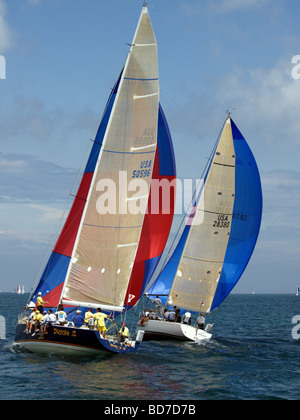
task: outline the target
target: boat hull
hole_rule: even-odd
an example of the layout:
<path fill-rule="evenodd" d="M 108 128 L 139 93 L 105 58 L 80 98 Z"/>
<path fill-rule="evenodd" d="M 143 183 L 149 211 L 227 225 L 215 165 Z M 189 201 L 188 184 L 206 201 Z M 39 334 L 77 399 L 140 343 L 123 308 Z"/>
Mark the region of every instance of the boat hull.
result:
<path fill-rule="evenodd" d="M 96 356 L 102 353 L 135 353 L 139 347 L 139 343 L 135 342 L 128 344 L 118 343 L 118 341 L 110 338 L 104 339 L 97 331 L 86 328 L 80 328 L 60 326 L 50 326 L 47 333 L 43 339 L 40 335 L 24 334 L 25 324 L 18 324 L 16 328 L 15 339 L 15 344 L 20 347 L 30 352 L 49 355 L 78 356 Z"/>
<path fill-rule="evenodd" d="M 164 340 L 178 340 L 199 342 L 200 341 L 209 341 L 213 335 L 203 330 L 198 329 L 190 325 L 160 320 L 150 320 L 143 326 L 137 326 L 138 332 L 139 330 L 144 331 L 144 341 L 157 340 L 157 341 Z"/>

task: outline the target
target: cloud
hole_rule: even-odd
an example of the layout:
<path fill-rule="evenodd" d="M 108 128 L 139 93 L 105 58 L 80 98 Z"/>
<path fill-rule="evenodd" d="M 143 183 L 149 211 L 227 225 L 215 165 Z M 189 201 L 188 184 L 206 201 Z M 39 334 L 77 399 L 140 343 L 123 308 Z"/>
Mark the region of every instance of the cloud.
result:
<path fill-rule="evenodd" d="M 184 2 L 180 5 L 183 12 L 190 16 L 197 14 L 202 13 L 204 9 L 207 9 L 210 13 L 215 14 L 226 14 L 231 12 L 248 10 L 251 9 L 257 9 L 275 0 L 215 0 L 213 1 L 209 0 L 205 0 L 200 3 L 198 2 L 194 3 L 188 2 Z"/>
<path fill-rule="evenodd" d="M 35 247 L 39 244 L 43 244 L 45 245 L 49 244 L 49 236 L 45 232 L 39 231 L 23 232 L 25 231 L 13 231 L 7 230 L 9 231 L 0 231 L 1 244 L 15 243 L 14 244 L 18 243 L 18 247 L 27 249 L 29 248 Z M 8 250 L 6 246 L 2 248 L 4 253 L 5 248 Z"/>
<path fill-rule="evenodd" d="M 33 284 L 30 279 L 34 279 L 39 270 L 46 252 L 52 249 L 67 212 L 63 214 L 64 209 L 76 175 L 76 170 L 63 168 L 52 163 L 40 160 L 31 155 L 13 154 L 6 154 L 0 153 L 0 264 L 6 276 L 2 283 L 1 288 L 7 288 L 10 283 L 18 283 L 19 277 L 26 280 L 29 288 Z"/>
<path fill-rule="evenodd" d="M 270 171 L 262 174 L 262 181 L 264 201 L 263 223 L 262 226 L 263 230 L 267 232 L 270 239 L 270 246 L 283 250 L 294 253 L 296 249 L 300 252 L 300 244 L 299 240 L 300 228 L 299 210 L 300 206 L 300 172 L 296 171 Z M 286 241 L 284 246 L 278 246 L 281 241 Z M 280 232 L 274 242 L 274 234 Z M 294 246 L 298 243 L 297 247 Z"/>
<path fill-rule="evenodd" d="M 4 154 L 0 153 L 0 200 L 8 202 L 31 203 L 47 205 L 45 203 L 60 203 L 65 202 L 68 194 L 71 190 L 77 174 L 76 170 L 61 167 L 53 163 L 37 159 L 36 157 L 30 155 L 10 154 Z"/>
<path fill-rule="evenodd" d="M 0 0 L 0 53 L 2 54 L 8 50 L 12 46 L 13 42 L 13 32 L 9 24 L 6 19 L 7 6 L 4 0 Z"/>
<path fill-rule="evenodd" d="M 16 35 L 16 31 L 12 28 L 7 19 L 7 7 L 9 3 L 8 3 L 4 0 L 0 0 L 0 54 L 4 54 L 7 50 L 11 49 L 14 44 Z M 28 4 L 31 6 L 36 6 L 41 4 L 41 0 L 28 0 Z"/>
<path fill-rule="evenodd" d="M 274 231 L 274 229 L 280 229 L 284 231 L 290 236 L 291 232 L 296 230 L 300 231 L 299 213 L 300 203 L 300 172 L 296 171 L 276 171 L 271 171 L 262 173 L 262 181 L 264 200 L 264 211 L 263 228 L 266 230 Z"/>
<path fill-rule="evenodd" d="M 213 9 L 218 13 L 228 13 L 234 11 L 243 10 L 247 9 L 258 8 L 268 3 L 272 0 L 218 0 L 220 1 L 214 2 L 214 6 Z"/>
<path fill-rule="evenodd" d="M 259 127 L 266 141 L 277 142 L 281 142 L 284 137 L 287 142 L 294 142 L 298 143 L 298 138 L 300 130 L 300 82 L 295 80 L 291 76 L 292 67 L 290 58 L 279 60 L 275 67 L 271 68 L 244 69 L 240 68 L 227 75 L 226 79 L 219 83 L 217 96 L 220 102 L 224 104 L 233 104 L 247 116 L 248 121 L 257 128 Z"/>
<path fill-rule="evenodd" d="M 68 110 L 59 105 L 51 106 L 44 101 L 36 98 L 29 98 L 23 95 L 18 95 L 6 102 L 0 103 L 0 148 L 2 152 L 8 153 L 12 150 L 18 150 L 19 153 L 38 154 L 41 160 L 58 162 L 66 166 L 66 159 L 64 156 L 68 156 L 67 161 L 72 161 L 79 166 L 82 161 L 77 158 L 84 157 L 91 144 L 89 140 L 95 132 L 95 128 L 99 126 L 99 115 L 88 107 L 74 110 Z"/>
<path fill-rule="evenodd" d="M 30 209 L 37 210 L 41 215 L 39 222 L 44 223 L 48 223 L 54 221 L 59 221 L 62 215 L 62 210 L 52 206 L 46 206 L 38 204 L 29 204 L 26 206 Z"/>
<path fill-rule="evenodd" d="M 264 170 L 289 168 L 296 171 L 299 166 L 298 159 L 300 151 L 299 135 L 300 131 L 300 80 L 294 80 L 291 74 L 293 66 L 291 61 L 292 57 L 281 58 L 272 68 L 255 68 L 237 67 L 227 72 L 220 77 L 208 79 L 205 90 L 188 94 L 182 104 L 171 105 L 168 111 L 169 123 L 176 135 L 182 139 L 177 148 L 191 163 L 190 167 L 197 167 L 195 155 L 189 151 L 197 147 L 202 147 L 202 155 L 197 158 L 200 166 L 199 158 L 206 158 L 210 152 L 221 128 L 226 116 L 225 111 L 229 109 L 236 108 L 232 116 L 248 142 L 258 160 L 259 167 Z M 180 171 L 180 161 L 178 165 Z"/>
<path fill-rule="evenodd" d="M 21 136 L 30 136 L 31 139 L 49 139 L 49 137 L 54 131 L 56 126 L 55 122 L 59 119 L 60 109 L 49 111 L 42 100 L 25 98 L 22 96 L 16 96 L 13 101 L 12 105 L 3 110 L 2 115 L 0 119 L 1 125 L 2 138 Z M 18 124 L 15 123 L 16 115 L 18 115 Z"/>
<path fill-rule="evenodd" d="M 45 232 L 39 232 L 34 230 L 26 232 L 14 228 L 14 230 L 0 231 L 0 263 L 1 267 L 0 282 L 0 287 L 2 291 L 11 291 L 20 283 L 31 289 L 37 279 L 38 274 L 43 267 L 43 262 L 45 263 L 45 256 L 49 251 L 49 235 L 46 235 Z"/>

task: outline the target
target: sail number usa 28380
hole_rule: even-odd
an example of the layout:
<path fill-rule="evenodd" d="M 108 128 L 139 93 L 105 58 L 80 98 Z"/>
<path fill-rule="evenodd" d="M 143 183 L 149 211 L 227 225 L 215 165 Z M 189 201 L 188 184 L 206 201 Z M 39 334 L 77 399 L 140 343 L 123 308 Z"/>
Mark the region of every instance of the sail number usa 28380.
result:
<path fill-rule="evenodd" d="M 230 222 L 229 215 L 225 214 L 219 214 L 218 217 L 218 219 L 213 222 L 213 227 L 218 228 L 229 228 L 230 226 Z"/>

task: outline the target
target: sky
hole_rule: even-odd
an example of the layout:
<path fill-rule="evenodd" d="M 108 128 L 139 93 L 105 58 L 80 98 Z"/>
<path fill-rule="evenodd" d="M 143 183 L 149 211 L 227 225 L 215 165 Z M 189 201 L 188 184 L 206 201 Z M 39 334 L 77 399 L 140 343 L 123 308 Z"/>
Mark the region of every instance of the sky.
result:
<path fill-rule="evenodd" d="M 172 134 L 179 177 L 199 179 L 222 126 L 228 109 L 234 110 L 232 117 L 252 149 L 261 174 L 264 200 L 264 210 L 260 236 L 250 264 L 234 291 L 238 293 L 293 293 L 300 284 L 300 166 L 300 81 L 295 56 L 300 55 L 299 2 L 287 0 L 149 0 L 148 6 L 158 45 L 161 100 Z M 38 278 L 76 178 L 95 136 L 107 98 L 125 61 L 141 11 L 142 0 L 0 0 L 0 54 L 5 60 L 6 79 L 0 69 L 0 290 L 9 292 L 20 283 L 30 290 Z"/>

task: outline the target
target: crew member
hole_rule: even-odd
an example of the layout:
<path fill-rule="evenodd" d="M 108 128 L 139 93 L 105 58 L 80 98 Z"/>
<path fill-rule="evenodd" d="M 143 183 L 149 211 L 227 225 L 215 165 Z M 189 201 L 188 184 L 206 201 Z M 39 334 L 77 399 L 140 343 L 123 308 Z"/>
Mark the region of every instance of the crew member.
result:
<path fill-rule="evenodd" d="M 107 315 L 103 313 L 102 312 L 100 308 L 97 308 L 97 311 L 95 315 L 94 316 L 95 322 L 96 320 L 96 326 L 101 335 L 105 338 L 106 338 L 106 332 L 107 330 L 105 324 L 105 319 L 108 318 L 113 318 L 113 316 Z"/>
<path fill-rule="evenodd" d="M 126 325 L 126 323 L 123 323 L 121 328 L 119 332 L 119 338 L 120 342 L 124 342 L 125 340 L 129 338 L 129 330 Z"/>

